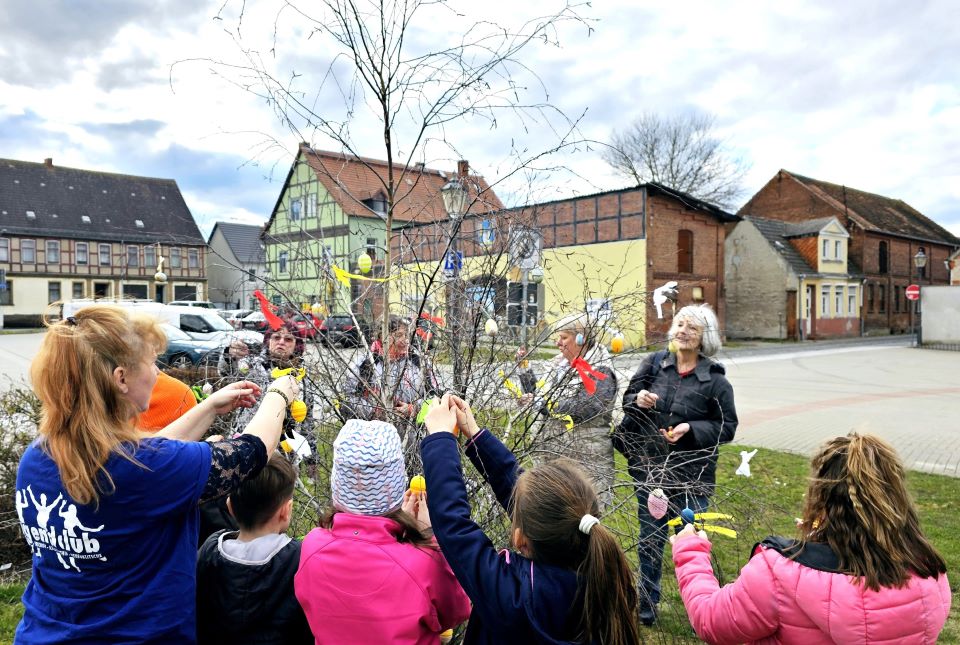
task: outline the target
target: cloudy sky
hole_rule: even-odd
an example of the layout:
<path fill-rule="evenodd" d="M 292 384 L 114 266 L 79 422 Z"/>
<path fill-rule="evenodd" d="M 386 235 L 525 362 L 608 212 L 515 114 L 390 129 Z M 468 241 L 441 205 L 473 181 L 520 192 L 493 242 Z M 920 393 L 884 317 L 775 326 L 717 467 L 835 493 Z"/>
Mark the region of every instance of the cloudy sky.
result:
<path fill-rule="evenodd" d="M 494 183 L 504 200 L 515 203 L 626 186 L 600 159 L 598 144 L 569 145 L 552 155 L 537 156 L 564 141 L 603 141 L 644 111 L 665 114 L 696 110 L 712 113 L 730 151 L 751 165 L 741 203 L 781 169 L 902 199 L 960 236 L 960 17 L 960 4 L 954 0 L 909 2 L 881 0 L 666 2 L 639 0 L 597 0 L 576 10 L 583 21 L 563 21 L 547 38 L 528 43 L 512 70 L 521 102 L 551 106 L 540 111 L 504 111 L 453 120 L 428 131 L 419 143 L 410 124 L 423 106 L 403 103 L 396 140 L 399 151 L 433 167 L 453 169 L 460 156 Z M 0 157 L 37 161 L 50 157 L 59 165 L 176 179 L 204 233 L 218 220 L 261 222 L 268 217 L 300 139 L 320 148 L 340 149 L 334 141 L 299 117 L 283 122 L 256 77 L 244 69 L 252 61 L 279 80 L 292 82 L 299 104 L 346 134 L 357 153 L 384 158 L 377 113 L 351 80 L 349 63 L 328 36 L 311 32 L 319 0 L 283 2 L 269 0 L 77 0 L 4 0 L 0 18 Z M 412 20 L 403 51 L 412 57 L 445 48 L 469 34 L 489 34 L 485 20 L 513 29 L 562 5 L 548 0 L 451 2 L 427 7 Z M 515 172 L 516 159 L 534 158 L 533 171 Z M 434 91 L 439 79 L 418 75 Z M 567 137 L 567 120 L 576 120 L 576 130 Z"/>

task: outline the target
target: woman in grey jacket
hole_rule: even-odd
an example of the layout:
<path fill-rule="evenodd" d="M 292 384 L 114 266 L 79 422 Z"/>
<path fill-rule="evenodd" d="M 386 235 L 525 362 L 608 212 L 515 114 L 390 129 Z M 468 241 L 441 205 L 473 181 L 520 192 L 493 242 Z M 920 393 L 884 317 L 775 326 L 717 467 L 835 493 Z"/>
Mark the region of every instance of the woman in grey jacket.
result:
<path fill-rule="evenodd" d="M 640 535 L 638 549 L 640 564 L 640 621 L 649 626 L 655 621 L 660 592 L 663 550 L 667 535 L 667 521 L 686 507 L 697 513 L 705 511 L 713 493 L 719 445 L 733 440 L 738 423 L 732 387 L 725 376 L 725 368 L 711 358 L 721 347 L 719 321 L 708 304 L 685 306 L 675 316 L 669 334 L 671 349 L 648 356 L 632 378 L 623 398 L 624 419 L 613 438 L 617 448 L 626 456 L 637 494 Z M 658 506 L 651 493 L 661 501 L 666 498 L 667 512 L 657 517 L 651 513 Z"/>
<path fill-rule="evenodd" d="M 546 372 L 540 384 L 531 370 L 521 371 L 520 378 L 525 394 L 520 400 L 521 405 L 533 404 L 542 416 L 533 440 L 533 456 L 538 463 L 562 456 L 568 457 L 578 462 L 592 479 L 601 503 L 601 510 L 608 508 L 612 502 L 612 490 L 614 478 L 614 459 L 611 432 L 612 413 L 617 393 L 617 381 L 610 357 L 605 348 L 597 343 L 597 324 L 586 313 L 570 315 L 560 320 L 555 327 L 560 354 L 548 362 Z"/>

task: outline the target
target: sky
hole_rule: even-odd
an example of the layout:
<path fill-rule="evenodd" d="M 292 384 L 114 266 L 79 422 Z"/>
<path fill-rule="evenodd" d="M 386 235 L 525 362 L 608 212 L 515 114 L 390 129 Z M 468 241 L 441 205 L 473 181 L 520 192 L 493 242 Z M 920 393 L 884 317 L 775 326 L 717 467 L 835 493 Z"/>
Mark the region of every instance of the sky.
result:
<path fill-rule="evenodd" d="M 520 49 L 513 64 L 493 70 L 488 95 L 469 97 L 491 107 L 431 126 L 421 138 L 416 124 L 428 99 L 450 83 L 449 70 L 427 65 L 412 66 L 411 77 L 424 92 L 397 98 L 396 148 L 401 156 L 452 172 L 462 157 L 511 205 L 629 186 L 600 158 L 605 140 L 643 113 L 666 115 L 695 111 L 712 114 L 729 153 L 750 165 L 739 207 L 781 169 L 903 200 L 960 236 L 960 12 L 956 0 L 904 2 L 883 0 L 663 2 L 642 0 L 598 0 L 571 8 L 579 19 L 565 19 Z M 378 108 L 352 74 L 350 60 L 329 33 L 317 31 L 319 0 L 4 0 L 0 18 L 0 157 L 40 162 L 51 156 L 55 165 L 176 179 L 204 235 L 219 221 L 262 223 L 269 217 L 300 140 L 322 149 L 341 150 L 328 131 L 335 128 L 359 155 L 385 158 Z M 468 2 L 452 1 L 422 6 L 410 21 L 401 50 L 412 61 L 482 35 L 489 46 L 497 33 L 519 33 L 525 23 L 565 6 L 549 0 Z M 292 89 L 298 111 L 310 110 L 313 123 L 264 95 L 264 72 Z M 478 49 L 469 49 L 469 61 L 484 60 Z"/>

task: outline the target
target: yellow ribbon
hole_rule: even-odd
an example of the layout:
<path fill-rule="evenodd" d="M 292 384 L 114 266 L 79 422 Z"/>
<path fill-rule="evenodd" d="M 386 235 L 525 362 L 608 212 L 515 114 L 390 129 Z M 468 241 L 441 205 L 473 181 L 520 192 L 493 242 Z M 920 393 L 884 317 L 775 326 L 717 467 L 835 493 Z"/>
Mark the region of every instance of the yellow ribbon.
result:
<path fill-rule="evenodd" d="M 735 530 L 720 526 L 704 524 L 698 524 L 697 520 L 714 520 L 721 519 L 734 520 L 733 516 L 728 514 L 713 512 L 694 514 L 695 526 L 696 528 L 732 538 L 736 538 L 737 534 Z M 682 517 L 677 517 L 666 522 L 668 526 L 675 527 L 680 525 L 684 521 Z"/>
<path fill-rule="evenodd" d="M 550 417 L 564 422 L 566 429 L 569 430 L 574 427 L 574 421 L 571 415 L 567 414 L 561 414 L 554 412 L 557 403 L 547 400 L 546 405 L 547 410 Z M 504 387 L 519 399 L 524 395 L 524 391 L 509 379 L 506 378 L 503 369 L 499 373 L 500 377 L 504 379 L 503 382 Z M 542 389 L 546 381 L 542 380 L 536 383 L 537 389 Z"/>
<path fill-rule="evenodd" d="M 345 286 L 350 287 L 351 285 L 350 281 L 351 279 L 375 282 L 385 282 L 401 276 L 405 271 L 399 270 L 392 275 L 384 278 L 377 278 L 351 273 L 335 265 L 330 265 L 337 280 Z"/>
<path fill-rule="evenodd" d="M 293 374 L 297 381 L 301 381 L 304 379 L 306 372 L 305 368 L 289 368 L 283 369 L 274 367 L 271 373 L 271 379 L 277 379 L 283 376 Z"/>
<path fill-rule="evenodd" d="M 522 397 L 524 393 L 522 389 L 505 376 L 505 372 L 503 370 L 499 370 L 499 375 L 503 380 L 503 384 L 509 392 L 510 392 L 518 399 Z"/>

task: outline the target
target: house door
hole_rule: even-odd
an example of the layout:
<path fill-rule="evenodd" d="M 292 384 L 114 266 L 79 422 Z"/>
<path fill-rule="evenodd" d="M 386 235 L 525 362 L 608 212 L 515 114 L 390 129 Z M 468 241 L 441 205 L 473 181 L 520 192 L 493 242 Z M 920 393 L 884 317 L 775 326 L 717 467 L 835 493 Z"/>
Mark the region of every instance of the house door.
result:
<path fill-rule="evenodd" d="M 797 339 L 797 291 L 788 291 L 786 303 L 786 339 Z"/>
<path fill-rule="evenodd" d="M 165 299 L 165 285 L 156 284 L 156 288 L 155 297 L 155 302 L 163 303 Z"/>
<path fill-rule="evenodd" d="M 813 322 L 813 319 L 815 315 L 815 286 L 809 284 L 806 288 L 804 326 L 804 338 L 808 338 L 815 332 L 815 326 Z"/>

